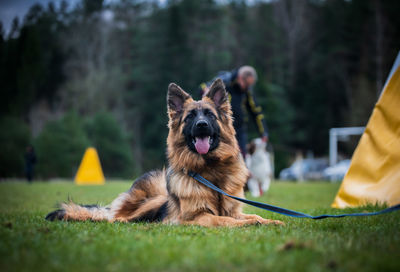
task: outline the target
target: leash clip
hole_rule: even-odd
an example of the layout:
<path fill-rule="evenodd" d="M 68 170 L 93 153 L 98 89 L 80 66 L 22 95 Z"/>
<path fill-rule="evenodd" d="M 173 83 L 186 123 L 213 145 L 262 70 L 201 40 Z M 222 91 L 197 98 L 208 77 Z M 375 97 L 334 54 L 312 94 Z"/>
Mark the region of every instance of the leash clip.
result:
<path fill-rule="evenodd" d="M 188 170 L 187 173 L 190 177 L 194 178 L 196 174 L 195 172 Z"/>

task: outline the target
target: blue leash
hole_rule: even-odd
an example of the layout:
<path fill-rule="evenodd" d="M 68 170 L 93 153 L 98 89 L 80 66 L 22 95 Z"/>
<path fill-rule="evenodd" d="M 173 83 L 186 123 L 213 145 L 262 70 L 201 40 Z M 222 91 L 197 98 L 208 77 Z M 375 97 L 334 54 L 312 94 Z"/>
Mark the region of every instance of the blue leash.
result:
<path fill-rule="evenodd" d="M 303 213 L 283 208 L 255 201 L 249 200 L 234 196 L 228 194 L 197 173 L 188 170 L 188 175 L 190 176 L 207 187 L 224 195 L 231 198 L 235 199 L 239 201 L 259 208 L 277 213 L 288 216 L 299 218 L 321 219 L 330 218 L 337 218 L 349 216 L 369 216 L 382 214 L 394 211 L 400 209 L 400 204 L 390 207 L 380 211 L 375 212 L 363 213 L 342 214 L 336 215 L 325 215 L 313 216 Z"/>

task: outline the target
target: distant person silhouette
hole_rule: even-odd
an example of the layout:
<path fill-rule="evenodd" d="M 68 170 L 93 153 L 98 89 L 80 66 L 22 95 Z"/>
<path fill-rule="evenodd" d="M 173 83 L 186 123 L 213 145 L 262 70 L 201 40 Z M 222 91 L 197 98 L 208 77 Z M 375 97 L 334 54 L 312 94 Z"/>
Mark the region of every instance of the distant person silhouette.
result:
<path fill-rule="evenodd" d="M 231 104 L 234 122 L 233 123 L 236 133 L 236 137 L 242 154 L 245 159 L 246 156 L 247 130 L 248 114 L 253 119 L 257 127 L 260 136 L 264 142 L 268 142 L 268 133 L 261 107 L 255 102 L 255 100 L 252 88 L 255 84 L 257 80 L 257 74 L 255 69 L 250 66 L 241 66 L 241 67 L 232 71 L 222 71 L 214 78 L 221 78 L 225 84 L 226 90 L 228 93 Z M 200 84 L 200 90 L 203 97 L 208 91 L 209 86 L 211 85 L 212 81 Z"/>
<path fill-rule="evenodd" d="M 25 156 L 25 171 L 26 177 L 28 182 L 32 182 L 34 175 L 34 167 L 37 161 L 36 155 L 34 150 L 33 146 L 29 145 L 28 147 L 27 145 Z"/>

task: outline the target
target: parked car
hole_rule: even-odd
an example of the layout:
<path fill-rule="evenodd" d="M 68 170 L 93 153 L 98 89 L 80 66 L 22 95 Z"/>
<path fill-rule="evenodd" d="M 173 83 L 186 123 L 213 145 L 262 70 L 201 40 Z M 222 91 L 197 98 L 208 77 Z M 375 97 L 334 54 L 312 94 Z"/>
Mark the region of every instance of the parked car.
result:
<path fill-rule="evenodd" d="M 305 159 L 301 160 L 297 160 L 288 168 L 284 169 L 280 172 L 279 177 L 282 180 L 317 180 L 323 178 L 323 170 L 328 167 L 328 163 L 326 159 Z"/>
<path fill-rule="evenodd" d="M 323 178 L 327 180 L 334 181 L 342 181 L 350 166 L 351 160 L 347 159 L 339 162 L 337 164 L 327 168 L 323 171 Z"/>

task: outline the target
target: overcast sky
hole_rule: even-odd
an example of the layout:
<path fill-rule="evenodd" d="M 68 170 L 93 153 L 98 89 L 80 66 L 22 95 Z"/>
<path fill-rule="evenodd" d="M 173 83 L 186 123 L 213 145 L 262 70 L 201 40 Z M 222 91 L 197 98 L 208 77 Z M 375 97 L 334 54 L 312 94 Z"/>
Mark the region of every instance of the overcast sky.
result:
<path fill-rule="evenodd" d="M 14 17 L 18 16 L 21 22 L 24 16 L 32 5 L 39 3 L 45 6 L 52 0 L 0 0 L 0 19 L 7 34 L 11 26 L 12 21 Z M 68 0 L 69 6 L 74 6 L 80 0 Z M 51 1 L 56 4 L 57 8 L 62 0 L 53 0 Z"/>
<path fill-rule="evenodd" d="M 24 16 L 32 5 L 39 3 L 46 7 L 49 2 L 53 2 L 58 8 L 61 0 L 0 0 L 0 19 L 7 34 L 10 29 L 12 21 L 15 16 L 18 16 L 21 23 Z M 82 0 L 67 0 L 69 7 L 73 7 Z M 109 3 L 119 1 L 117 0 L 105 0 L 105 3 Z M 228 2 L 228 0 L 217 0 L 217 2 L 222 3 Z M 157 0 L 163 5 L 167 0 Z M 254 2 L 254 0 L 246 0 L 250 4 Z M 269 1 L 265 0 L 263 1 Z"/>
<path fill-rule="evenodd" d="M 53 2 L 58 8 L 62 0 L 0 0 L 0 20 L 3 24 L 3 28 L 8 32 L 11 26 L 12 21 L 16 15 L 18 16 L 21 23 L 24 16 L 28 11 L 30 7 L 36 3 L 40 3 L 42 5 L 46 7 L 49 2 Z M 82 0 L 66 0 L 70 8 L 74 6 Z M 108 3 L 117 1 L 119 0 L 105 0 L 105 3 Z"/>

